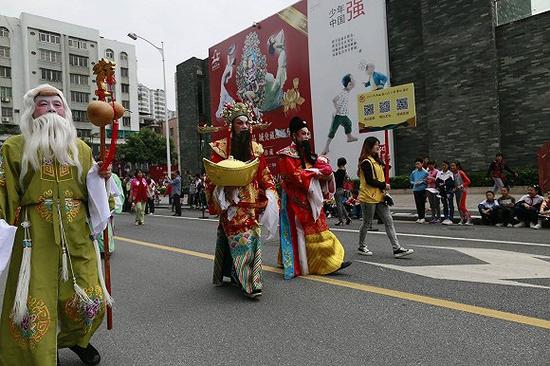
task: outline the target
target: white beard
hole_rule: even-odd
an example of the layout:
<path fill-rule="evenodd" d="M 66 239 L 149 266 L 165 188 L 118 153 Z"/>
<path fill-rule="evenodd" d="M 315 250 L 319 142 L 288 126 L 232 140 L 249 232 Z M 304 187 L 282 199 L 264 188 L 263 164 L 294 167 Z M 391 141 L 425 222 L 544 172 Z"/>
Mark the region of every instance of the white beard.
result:
<path fill-rule="evenodd" d="M 23 129 L 22 133 L 25 141 L 22 159 L 22 164 L 20 180 L 22 182 L 29 169 L 29 164 L 34 171 L 39 171 L 43 160 L 55 160 L 61 164 L 77 167 L 79 178 L 82 174 L 82 167 L 77 146 L 77 133 L 74 124 L 70 121 L 60 116 L 56 113 L 46 113 L 32 121 L 32 130 Z"/>

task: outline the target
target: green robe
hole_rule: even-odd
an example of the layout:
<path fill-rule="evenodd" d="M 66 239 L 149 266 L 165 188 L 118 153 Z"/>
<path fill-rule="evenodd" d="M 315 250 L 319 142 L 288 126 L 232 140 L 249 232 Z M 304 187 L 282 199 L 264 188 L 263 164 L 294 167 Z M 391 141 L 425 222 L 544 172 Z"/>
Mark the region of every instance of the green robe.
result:
<path fill-rule="evenodd" d="M 56 365 L 56 349 L 77 345 L 85 347 L 103 319 L 105 307 L 98 274 L 96 257 L 87 221 L 87 202 L 86 175 L 93 163 L 92 151 L 84 142 L 78 140 L 79 159 L 83 169 L 80 178 L 76 167 L 61 166 L 58 162 L 43 162 L 40 172 L 29 169 L 21 188 L 19 182 L 24 139 L 20 134 L 9 138 L 2 147 L 0 158 L 0 218 L 13 225 L 20 206 L 19 223 L 26 215 L 31 224 L 30 233 L 32 244 L 30 283 L 27 304 L 30 316 L 19 327 L 10 318 L 17 286 L 23 250 L 22 243 L 24 236 L 22 228 L 18 229 L 10 262 L 0 324 L 0 365 Z M 69 281 L 61 280 L 61 235 L 58 205 L 61 211 L 67 246 L 74 271 L 69 271 Z M 75 293 L 72 281 L 73 272 L 79 286 L 88 294 L 93 303 L 82 307 Z"/>

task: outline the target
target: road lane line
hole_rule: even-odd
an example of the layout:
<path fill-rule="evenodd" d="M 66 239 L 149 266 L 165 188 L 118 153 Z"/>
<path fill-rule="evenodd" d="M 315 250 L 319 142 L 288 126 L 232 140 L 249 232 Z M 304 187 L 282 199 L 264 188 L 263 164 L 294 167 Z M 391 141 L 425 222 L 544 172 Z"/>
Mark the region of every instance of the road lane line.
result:
<path fill-rule="evenodd" d="M 463 241 L 487 243 L 502 244 L 524 246 L 531 246 L 546 247 L 550 248 L 550 244 L 537 243 L 529 242 L 507 241 L 494 240 L 488 239 L 466 238 L 442 236 L 419 234 L 401 233 L 397 233 L 398 236 L 407 237 L 427 238 L 432 239 L 455 241 Z M 176 219 L 192 220 L 201 221 L 218 222 L 218 219 L 197 218 L 180 216 L 182 217 L 161 215 L 154 215 L 157 217 Z M 359 230 L 353 229 L 330 228 L 330 230 L 334 232 L 359 233 Z M 388 235 L 382 231 L 380 232 L 369 232 L 368 235 Z"/>
<path fill-rule="evenodd" d="M 550 329 L 550 320 L 541 319 L 477 306 L 411 293 L 347 281 L 339 280 L 328 277 L 311 275 L 299 278 L 302 279 L 366 292 L 434 306 L 487 317 L 546 329 Z M 117 236 L 114 239 L 131 244 L 167 251 L 183 254 L 209 260 L 213 260 L 214 256 L 210 254 L 158 244 Z M 277 273 L 282 274 L 282 270 L 271 266 L 262 265 L 263 269 L 268 272 Z"/>

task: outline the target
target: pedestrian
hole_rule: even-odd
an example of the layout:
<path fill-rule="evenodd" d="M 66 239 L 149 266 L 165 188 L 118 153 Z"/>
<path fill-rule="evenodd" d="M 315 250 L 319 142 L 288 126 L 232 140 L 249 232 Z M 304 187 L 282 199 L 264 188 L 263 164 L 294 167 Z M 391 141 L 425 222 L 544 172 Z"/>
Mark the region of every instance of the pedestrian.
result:
<path fill-rule="evenodd" d="M 261 145 L 252 140 L 251 135 L 253 116 L 252 109 L 245 103 L 234 103 L 224 106 L 223 116 L 227 126 L 231 129 L 228 137 L 212 142 L 210 146 L 212 150 L 211 161 L 217 163 L 232 156 L 237 160 L 244 162 L 259 159 L 259 166 L 250 183 L 242 187 L 216 186 L 210 179 L 206 179 L 210 214 L 219 216 L 214 264 L 213 283 L 219 286 L 224 284 L 224 277 L 231 277 L 231 282 L 238 286 L 246 297 L 253 299 L 263 294 L 262 244 L 259 224 L 263 223 L 269 237 L 275 235 L 278 225 L 278 198 L 273 177 L 270 172 Z"/>
<path fill-rule="evenodd" d="M 336 202 L 338 217 L 339 221 L 334 225 L 339 226 L 343 224 L 345 219 L 346 225 L 348 225 L 352 222 L 347 211 L 344 206 L 344 202 L 346 201 L 347 197 L 347 193 L 344 187 L 345 183 L 350 180 L 346 170 L 346 166 L 347 162 L 345 158 L 340 157 L 337 162 L 338 169 L 334 173 L 335 182 L 336 186 L 336 193 L 334 198 Z"/>
<path fill-rule="evenodd" d="M 549 189 L 546 195 L 546 199 L 544 199 L 541 205 L 539 212 L 539 219 L 538 223 L 542 228 L 542 222 L 545 221 L 549 221 L 550 219 L 550 191 Z"/>
<path fill-rule="evenodd" d="M 537 230 L 541 228 L 541 224 L 538 221 L 538 214 L 541 206 L 545 198 L 537 194 L 537 187 L 533 185 L 529 185 L 527 190 L 527 194 L 523 196 L 517 201 L 514 212 L 515 216 L 519 222 L 513 227 L 519 228 L 528 226 L 533 229 Z"/>
<path fill-rule="evenodd" d="M 467 208 L 467 200 L 468 188 L 471 182 L 469 178 L 466 174 L 462 169 L 460 163 L 456 161 L 451 163 L 451 170 L 454 176 L 454 188 L 453 188 L 456 199 L 457 207 L 460 214 L 461 219 L 458 225 L 463 225 L 472 226 L 471 215 Z"/>
<path fill-rule="evenodd" d="M 485 200 L 479 203 L 478 207 L 482 220 L 483 225 L 491 225 L 491 226 L 496 224 L 498 219 L 498 213 L 500 208 L 498 202 L 495 198 L 493 191 L 487 191 Z"/>
<path fill-rule="evenodd" d="M 155 211 L 155 198 L 157 194 L 157 185 L 155 181 L 151 178 L 149 178 L 151 177 L 147 178 L 148 198 L 146 210 L 145 214 L 152 215 L 154 215 Z"/>
<path fill-rule="evenodd" d="M 316 155 L 311 149 L 310 141 L 311 135 L 306 121 L 298 117 L 293 117 L 289 124 L 291 144 L 277 152 L 277 170 L 282 178 L 281 221 L 280 237 L 284 277 L 286 279 L 309 274 L 326 275 L 336 273 L 352 264 L 348 261 L 344 261 L 345 254 L 344 248 L 339 240 L 329 229 L 323 207 L 323 201 L 331 196 L 330 192 L 334 193 L 336 187 L 332 186 L 333 172 L 326 157 Z"/>
<path fill-rule="evenodd" d="M 196 201 L 195 196 L 196 198 L 197 190 L 196 192 L 197 186 L 196 179 L 195 177 L 191 177 L 189 181 L 188 196 L 188 204 L 191 209 L 194 209 Z"/>
<path fill-rule="evenodd" d="M 435 224 L 441 223 L 440 197 L 440 193 L 436 187 L 436 182 L 439 171 L 436 167 L 436 164 L 434 160 L 430 160 L 428 163 L 428 175 L 426 179 L 427 185 L 426 193 L 427 193 L 431 211 L 431 219 L 430 223 Z"/>
<path fill-rule="evenodd" d="M 135 212 L 135 225 L 144 225 L 144 221 L 145 209 L 148 199 L 148 187 L 147 182 L 141 169 L 137 169 L 135 173 L 134 177 L 131 181 L 131 194 L 130 194 L 132 202 Z"/>
<path fill-rule="evenodd" d="M 514 215 L 514 210 L 516 202 L 515 198 L 510 195 L 510 187 L 502 187 L 500 190 L 501 195 L 497 201 L 499 205 L 500 209 L 498 211 L 498 218 L 496 226 L 499 227 L 513 227 L 512 223 Z"/>
<path fill-rule="evenodd" d="M 493 192 L 498 192 L 498 190 L 506 185 L 506 178 L 505 171 L 506 171 L 513 175 L 517 177 L 519 175 L 509 168 L 505 161 L 502 153 L 497 153 L 493 162 L 489 166 L 488 171 L 488 175 L 492 177 L 493 181 L 494 181 Z"/>
<path fill-rule="evenodd" d="M 21 134 L 9 137 L 2 146 L 0 154 L 0 219 L 2 229 L 14 234 L 15 240 L 2 234 L 10 243 L 0 242 L 1 251 L 10 261 L 5 288 L 0 325 L 0 365 L 43 365 L 52 366 L 59 362 L 57 349 L 70 348 L 87 366 L 100 363 L 100 354 L 89 341 L 102 322 L 106 308 L 112 301 L 105 287 L 97 241 L 90 238 L 103 231 L 110 215 L 104 179 L 111 176 L 111 168 L 101 169 L 95 165 L 90 147 L 77 137 L 77 133 L 68 104 L 61 91 L 53 86 L 44 84 L 26 92 L 23 98 L 20 124 Z"/>
<path fill-rule="evenodd" d="M 417 213 L 418 218 L 416 223 L 422 224 L 426 222 L 425 219 L 426 192 L 427 184 L 426 179 L 427 181 L 428 174 L 427 170 L 423 168 L 423 160 L 419 158 L 415 160 L 415 169 L 411 172 L 410 177 L 410 183 L 412 187 Z"/>
<path fill-rule="evenodd" d="M 393 249 L 393 254 L 395 258 L 400 258 L 412 254 L 414 250 L 405 248 L 400 245 L 398 240 L 389 206 L 393 202 L 385 196 L 391 187 L 385 181 L 384 164 L 380 157 L 380 141 L 374 137 L 367 137 L 364 141 L 359 159 L 358 175 L 360 179 L 359 198 L 361 206 L 363 222 L 360 230 L 358 254 L 372 257 L 373 253 L 366 245 L 367 228 L 371 227 L 375 212 L 385 225 L 385 229 Z"/>
<path fill-rule="evenodd" d="M 175 212 L 172 216 L 182 216 L 181 205 L 182 180 L 178 169 L 172 175 L 173 179 L 169 181 L 170 187 L 171 185 L 172 197 Z"/>
<path fill-rule="evenodd" d="M 454 186 L 454 177 L 453 173 L 449 170 L 450 164 L 448 161 L 442 161 L 442 168 L 439 172 L 436 178 L 436 184 L 439 190 L 440 197 L 443 204 L 444 216 L 443 225 L 453 225 L 454 215 L 454 194 L 453 190 Z"/>

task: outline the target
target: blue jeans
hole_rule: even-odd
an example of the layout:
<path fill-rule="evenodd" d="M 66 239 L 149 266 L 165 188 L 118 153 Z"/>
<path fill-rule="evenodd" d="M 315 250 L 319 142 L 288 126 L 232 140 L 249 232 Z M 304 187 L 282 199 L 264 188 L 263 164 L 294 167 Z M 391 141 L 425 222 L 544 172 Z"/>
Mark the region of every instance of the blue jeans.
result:
<path fill-rule="evenodd" d="M 444 210 L 443 215 L 444 213 L 444 219 L 448 219 L 452 221 L 454 217 L 454 193 L 452 192 L 448 192 L 446 193 L 441 195 Z"/>

